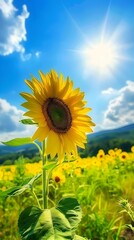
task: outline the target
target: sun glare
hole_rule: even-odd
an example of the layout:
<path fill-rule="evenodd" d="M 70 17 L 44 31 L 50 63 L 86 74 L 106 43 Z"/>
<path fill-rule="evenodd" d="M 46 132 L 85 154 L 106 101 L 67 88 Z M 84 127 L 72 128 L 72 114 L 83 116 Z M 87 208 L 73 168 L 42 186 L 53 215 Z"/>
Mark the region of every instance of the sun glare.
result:
<path fill-rule="evenodd" d="M 88 52 L 89 63 L 91 63 L 92 67 L 93 67 L 98 69 L 100 73 L 104 73 L 108 71 L 107 70 L 114 66 L 116 62 L 116 52 L 114 46 L 112 44 L 108 44 L 108 43 L 103 42 L 98 44 L 97 44 L 92 47 Z"/>
<path fill-rule="evenodd" d="M 116 45 L 113 44 L 105 41 L 101 41 L 101 42 L 94 44 L 87 48 L 82 51 L 83 52 L 84 62 L 86 69 L 91 68 L 98 71 L 99 73 L 104 75 L 109 73 L 116 65 L 118 61 L 117 60 L 118 56 L 117 54 Z"/>

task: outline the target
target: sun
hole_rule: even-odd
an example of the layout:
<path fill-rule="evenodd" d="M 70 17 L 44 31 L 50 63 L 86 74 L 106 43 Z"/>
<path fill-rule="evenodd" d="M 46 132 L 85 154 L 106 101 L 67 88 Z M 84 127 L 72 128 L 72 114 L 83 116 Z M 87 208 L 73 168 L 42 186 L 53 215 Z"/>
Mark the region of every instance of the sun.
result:
<path fill-rule="evenodd" d="M 116 48 L 113 44 L 110 44 L 106 42 L 100 42 L 100 43 L 93 45 L 91 49 L 88 50 L 87 54 L 89 59 L 88 60 L 92 67 L 98 69 L 98 70 L 101 74 L 105 74 L 107 72 L 116 65 L 117 61 L 117 57 Z"/>
<path fill-rule="evenodd" d="M 107 75 L 111 73 L 111 71 L 113 71 L 118 63 L 118 53 L 116 44 L 104 40 L 93 44 L 92 44 L 88 47 L 82 50 L 83 60 L 84 64 L 86 69 L 91 69 L 98 72 L 99 74 L 103 75 Z"/>

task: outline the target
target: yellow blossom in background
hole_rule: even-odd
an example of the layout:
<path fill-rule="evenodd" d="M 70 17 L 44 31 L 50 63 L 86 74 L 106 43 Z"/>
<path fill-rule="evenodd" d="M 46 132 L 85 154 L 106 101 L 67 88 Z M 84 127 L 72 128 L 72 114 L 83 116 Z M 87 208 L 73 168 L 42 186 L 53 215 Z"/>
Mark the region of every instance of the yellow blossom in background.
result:
<path fill-rule="evenodd" d="M 8 166 L 1 166 L 0 169 L 0 180 L 5 180 L 6 182 L 6 180 L 10 181 L 14 179 L 15 175 L 16 167 L 15 165 L 12 165 Z"/>
<path fill-rule="evenodd" d="M 117 155 L 119 155 L 122 151 L 122 149 L 120 149 L 116 148 L 115 150 Z"/>
<path fill-rule="evenodd" d="M 52 173 L 52 179 L 53 179 L 55 183 L 61 184 L 65 183 L 66 180 L 64 172 L 62 170 L 61 171 L 59 167 L 58 171 L 56 168 Z"/>
<path fill-rule="evenodd" d="M 134 146 L 131 147 L 131 152 L 134 153 Z"/>
<path fill-rule="evenodd" d="M 91 127 L 95 125 L 87 114 L 91 109 L 86 107 L 85 108 L 84 93 L 78 88 L 73 90 L 73 83 L 68 76 L 66 81 L 61 73 L 58 77 L 58 74 L 53 70 L 45 75 L 40 71 L 41 82 L 34 77 L 33 76 L 31 81 L 27 80 L 25 81 L 27 85 L 31 88 L 33 94 L 25 93 L 20 94 L 28 101 L 21 105 L 29 110 L 23 115 L 29 117 L 33 119 L 33 121 L 37 123 L 38 127 L 36 131 L 32 137 L 33 140 L 37 140 L 42 141 L 47 137 L 46 146 L 46 154 L 50 154 L 52 159 L 58 154 L 59 158 L 63 158 L 65 154 L 69 155 L 72 153 L 76 158 L 77 154 L 77 147 L 85 148 L 85 143 L 87 142 L 87 138 L 86 133 L 93 132 Z"/>
<path fill-rule="evenodd" d="M 80 176 L 82 172 L 81 167 L 79 167 L 75 169 L 74 172 L 75 175 Z"/>
<path fill-rule="evenodd" d="M 126 160 L 130 157 L 129 156 L 127 152 L 121 152 L 119 156 L 119 159 L 122 161 Z"/>
<path fill-rule="evenodd" d="M 101 149 L 98 151 L 97 158 L 99 159 L 103 159 L 103 158 L 105 155 L 105 153 L 103 149 Z"/>
<path fill-rule="evenodd" d="M 112 155 L 106 154 L 105 157 L 105 159 L 108 165 L 110 164 L 114 164 L 115 163 L 115 159 Z"/>
<path fill-rule="evenodd" d="M 113 149 L 109 149 L 108 152 L 109 155 L 113 157 L 115 157 L 115 151 Z"/>
<path fill-rule="evenodd" d="M 42 170 L 42 162 L 41 161 L 37 163 L 34 163 L 30 164 L 32 163 L 27 163 L 26 166 L 26 174 L 29 175 L 35 175 L 41 172 Z"/>

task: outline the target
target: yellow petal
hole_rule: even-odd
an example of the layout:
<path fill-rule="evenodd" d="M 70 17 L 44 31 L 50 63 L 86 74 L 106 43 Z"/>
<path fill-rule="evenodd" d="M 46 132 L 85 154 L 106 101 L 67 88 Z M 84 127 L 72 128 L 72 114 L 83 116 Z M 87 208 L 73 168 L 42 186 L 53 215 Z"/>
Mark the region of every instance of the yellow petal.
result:
<path fill-rule="evenodd" d="M 64 86 L 61 90 L 59 94 L 59 98 L 61 98 L 62 99 L 63 97 L 63 100 L 68 90 L 69 86 L 69 83 L 70 85 L 68 78 L 67 81 L 66 81 Z"/>
<path fill-rule="evenodd" d="M 69 134 L 71 139 L 74 139 L 74 143 L 75 141 L 80 142 L 86 143 L 86 138 L 87 140 L 86 134 L 80 131 L 76 128 L 71 128 L 68 133 Z"/>
<path fill-rule="evenodd" d="M 46 76 L 43 72 L 39 71 L 40 76 L 43 83 L 43 88 L 45 96 L 47 96 L 47 98 L 51 96 L 52 95 L 51 86 L 50 78 L 50 74 L 46 74 Z"/>
<path fill-rule="evenodd" d="M 78 128 L 82 126 L 83 127 L 87 127 L 91 124 L 88 122 L 84 122 L 75 120 L 72 122 L 72 126 L 75 127 L 77 126 Z"/>
<path fill-rule="evenodd" d="M 56 154 L 59 154 L 60 146 L 61 142 L 60 144 L 60 140 L 58 134 L 51 130 L 48 135 L 47 141 L 46 144 L 46 154 L 50 154 L 52 159 L 53 158 L 54 158 Z"/>
<path fill-rule="evenodd" d="M 54 71 L 53 69 L 51 72 L 50 82 L 51 80 L 51 86 L 52 96 L 54 97 L 58 97 L 59 93 L 59 80 L 57 75 Z"/>
<path fill-rule="evenodd" d="M 43 112 L 42 114 L 38 112 L 40 111 L 35 112 L 31 111 L 28 111 L 22 115 L 27 116 L 33 118 L 33 117 L 38 118 L 38 117 L 43 119 L 44 117 Z"/>
<path fill-rule="evenodd" d="M 68 137 L 70 136 L 66 133 L 67 134 L 62 134 L 62 136 L 64 144 L 64 151 L 69 154 L 72 153 L 74 153 L 75 157 L 77 154 L 77 150 L 76 146 L 74 142 L 71 138 L 72 137 Z"/>
<path fill-rule="evenodd" d="M 32 82 L 28 80 L 25 80 L 26 84 L 33 90 L 34 90 L 34 86 Z"/>
<path fill-rule="evenodd" d="M 32 141 L 33 140 L 39 139 L 37 140 L 42 141 L 47 137 L 50 130 L 48 127 L 48 126 L 44 127 L 39 127 L 36 131 L 32 137 Z"/>
<path fill-rule="evenodd" d="M 28 101 L 35 101 L 35 97 L 31 94 L 23 92 L 21 92 L 20 95 Z"/>
<path fill-rule="evenodd" d="M 20 105 L 22 106 L 33 111 L 34 112 L 39 112 L 37 113 L 42 112 L 42 109 L 40 104 L 39 103 L 35 104 L 34 102 L 34 104 L 30 102 L 26 102 Z"/>

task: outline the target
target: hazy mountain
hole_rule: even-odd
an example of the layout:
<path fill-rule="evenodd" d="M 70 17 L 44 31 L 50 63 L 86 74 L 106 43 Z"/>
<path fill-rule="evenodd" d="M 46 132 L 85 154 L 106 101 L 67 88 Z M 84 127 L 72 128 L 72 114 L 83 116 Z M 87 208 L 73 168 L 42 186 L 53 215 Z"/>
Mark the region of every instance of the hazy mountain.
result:
<path fill-rule="evenodd" d="M 114 129 L 107 130 L 103 130 L 98 132 L 93 133 L 89 135 L 88 134 L 88 138 L 89 140 L 95 138 L 99 136 L 102 137 L 109 137 L 107 136 L 112 137 L 114 136 L 117 137 L 121 134 L 122 135 L 126 134 L 125 135 L 128 133 L 131 134 L 133 139 L 134 139 L 134 135 L 132 134 L 134 130 L 134 123 L 132 124 L 131 124 L 121 127 Z"/>

